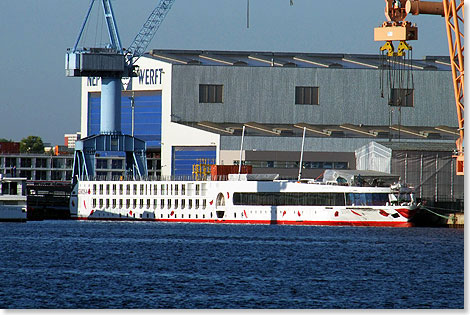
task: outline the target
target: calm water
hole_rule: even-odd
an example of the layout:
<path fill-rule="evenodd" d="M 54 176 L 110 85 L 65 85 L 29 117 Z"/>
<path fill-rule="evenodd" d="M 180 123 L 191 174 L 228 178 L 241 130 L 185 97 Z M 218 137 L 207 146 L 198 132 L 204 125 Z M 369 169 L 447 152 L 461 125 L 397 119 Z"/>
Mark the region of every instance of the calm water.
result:
<path fill-rule="evenodd" d="M 0 308 L 464 308 L 464 233 L 462 229 L 410 228 L 323 227 L 197 224 L 179 224 L 144 222 L 100 222 L 45 221 L 21 223 L 0 223 Z"/>

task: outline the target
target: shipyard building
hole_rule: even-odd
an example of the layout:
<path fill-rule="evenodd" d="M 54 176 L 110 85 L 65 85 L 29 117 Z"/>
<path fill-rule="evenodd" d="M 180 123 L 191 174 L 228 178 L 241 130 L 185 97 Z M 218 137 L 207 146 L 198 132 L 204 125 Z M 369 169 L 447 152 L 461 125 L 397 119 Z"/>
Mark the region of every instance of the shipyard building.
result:
<path fill-rule="evenodd" d="M 433 156 L 434 173 L 408 177 L 415 186 L 422 186 L 427 177 L 434 179 L 436 185 L 453 187 L 440 190 L 443 199 L 463 199 L 463 176 L 456 176 L 452 151 L 458 137 L 456 112 L 451 77 L 449 57 L 427 57 L 409 62 L 406 66 L 412 68 L 413 85 L 398 88 L 391 92 L 400 95 L 402 89 L 407 91 L 404 104 L 395 104 L 387 97 L 383 97 L 383 78 L 385 69 L 381 55 L 213 51 L 153 50 L 138 60 L 139 76 L 123 80 L 123 90 L 121 102 L 121 128 L 123 133 L 132 135 L 146 142 L 149 177 L 161 176 L 188 176 L 193 174 L 194 166 L 201 163 L 231 165 L 238 165 L 241 156 L 242 164 L 251 165 L 254 173 L 276 173 L 285 178 L 296 178 L 299 171 L 300 154 L 304 132 L 305 138 L 302 171 L 302 178 L 317 178 L 326 169 L 372 169 L 404 175 L 412 164 L 397 160 L 401 156 L 391 152 L 406 152 L 414 156 Z M 100 134 L 100 99 L 101 83 L 99 78 L 82 78 L 81 125 L 81 138 Z M 112 177 L 123 169 L 124 158 L 96 156 L 96 174 Z M 388 164 L 374 165 L 372 161 L 378 150 L 385 151 L 389 159 Z M 438 200 L 432 188 L 418 190 L 418 197 L 431 200 Z M 428 159 L 424 159 L 422 168 L 430 171 Z M 241 144 L 243 127 L 245 131 L 242 151 Z"/>

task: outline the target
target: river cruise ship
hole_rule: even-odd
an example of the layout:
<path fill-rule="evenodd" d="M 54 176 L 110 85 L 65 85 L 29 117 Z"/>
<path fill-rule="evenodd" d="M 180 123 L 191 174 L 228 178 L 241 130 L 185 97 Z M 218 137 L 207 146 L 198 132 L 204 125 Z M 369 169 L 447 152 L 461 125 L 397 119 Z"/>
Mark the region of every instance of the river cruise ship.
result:
<path fill-rule="evenodd" d="M 82 180 L 77 183 L 72 192 L 70 202 L 71 218 L 79 220 L 141 220 L 145 221 L 256 224 L 323 225 L 374 226 L 407 227 L 413 226 L 412 219 L 418 208 L 411 188 L 399 183 L 387 184 L 387 174 L 376 175 L 379 172 L 326 170 L 321 181 L 309 180 L 280 180 L 277 175 L 264 174 L 229 174 L 227 180 L 216 180 L 209 177 L 205 180 L 184 180 L 132 181 L 118 180 L 114 181 Z"/>

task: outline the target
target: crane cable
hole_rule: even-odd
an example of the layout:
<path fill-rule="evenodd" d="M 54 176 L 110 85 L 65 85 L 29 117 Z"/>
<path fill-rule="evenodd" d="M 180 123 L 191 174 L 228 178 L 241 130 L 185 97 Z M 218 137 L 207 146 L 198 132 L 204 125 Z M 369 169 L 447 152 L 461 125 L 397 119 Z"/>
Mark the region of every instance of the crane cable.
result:
<path fill-rule="evenodd" d="M 399 46 L 399 52 L 393 52 L 393 44 L 389 43 L 389 50 L 384 49 L 385 46 L 381 47 L 380 52 L 380 59 L 381 63 L 380 68 L 380 90 L 381 98 L 385 98 L 385 89 L 387 89 L 387 104 L 390 106 L 389 111 L 389 128 L 391 128 L 393 120 L 393 107 L 398 107 L 398 140 L 400 140 L 401 134 L 400 129 L 402 117 L 402 107 L 409 107 L 413 106 L 414 81 L 413 70 L 413 62 L 412 47 L 402 41 Z"/>

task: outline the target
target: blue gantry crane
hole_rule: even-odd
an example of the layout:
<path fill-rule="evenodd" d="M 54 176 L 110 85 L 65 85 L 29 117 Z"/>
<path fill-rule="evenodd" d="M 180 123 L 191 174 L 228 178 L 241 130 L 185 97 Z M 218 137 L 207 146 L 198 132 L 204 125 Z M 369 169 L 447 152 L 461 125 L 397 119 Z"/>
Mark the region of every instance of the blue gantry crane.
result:
<path fill-rule="evenodd" d="M 145 142 L 130 135 L 121 134 L 121 93 L 122 87 L 121 78 L 126 77 L 135 77 L 138 73 L 138 67 L 134 64 L 144 53 L 159 27 L 165 18 L 175 0 L 160 0 L 158 4 L 140 30 L 127 50 L 122 47 L 114 12 L 110 0 L 101 0 L 109 38 L 109 44 L 104 47 L 78 47 L 93 7 L 98 0 L 91 0 L 88 10 L 77 39 L 73 48 L 66 51 L 66 76 L 73 77 L 101 77 L 101 109 L 100 134 L 87 137 L 77 141 L 74 157 L 73 180 L 97 178 L 96 166 L 98 157 L 125 157 L 125 166 L 126 176 L 136 179 L 141 179 L 147 177 L 146 150 Z"/>

